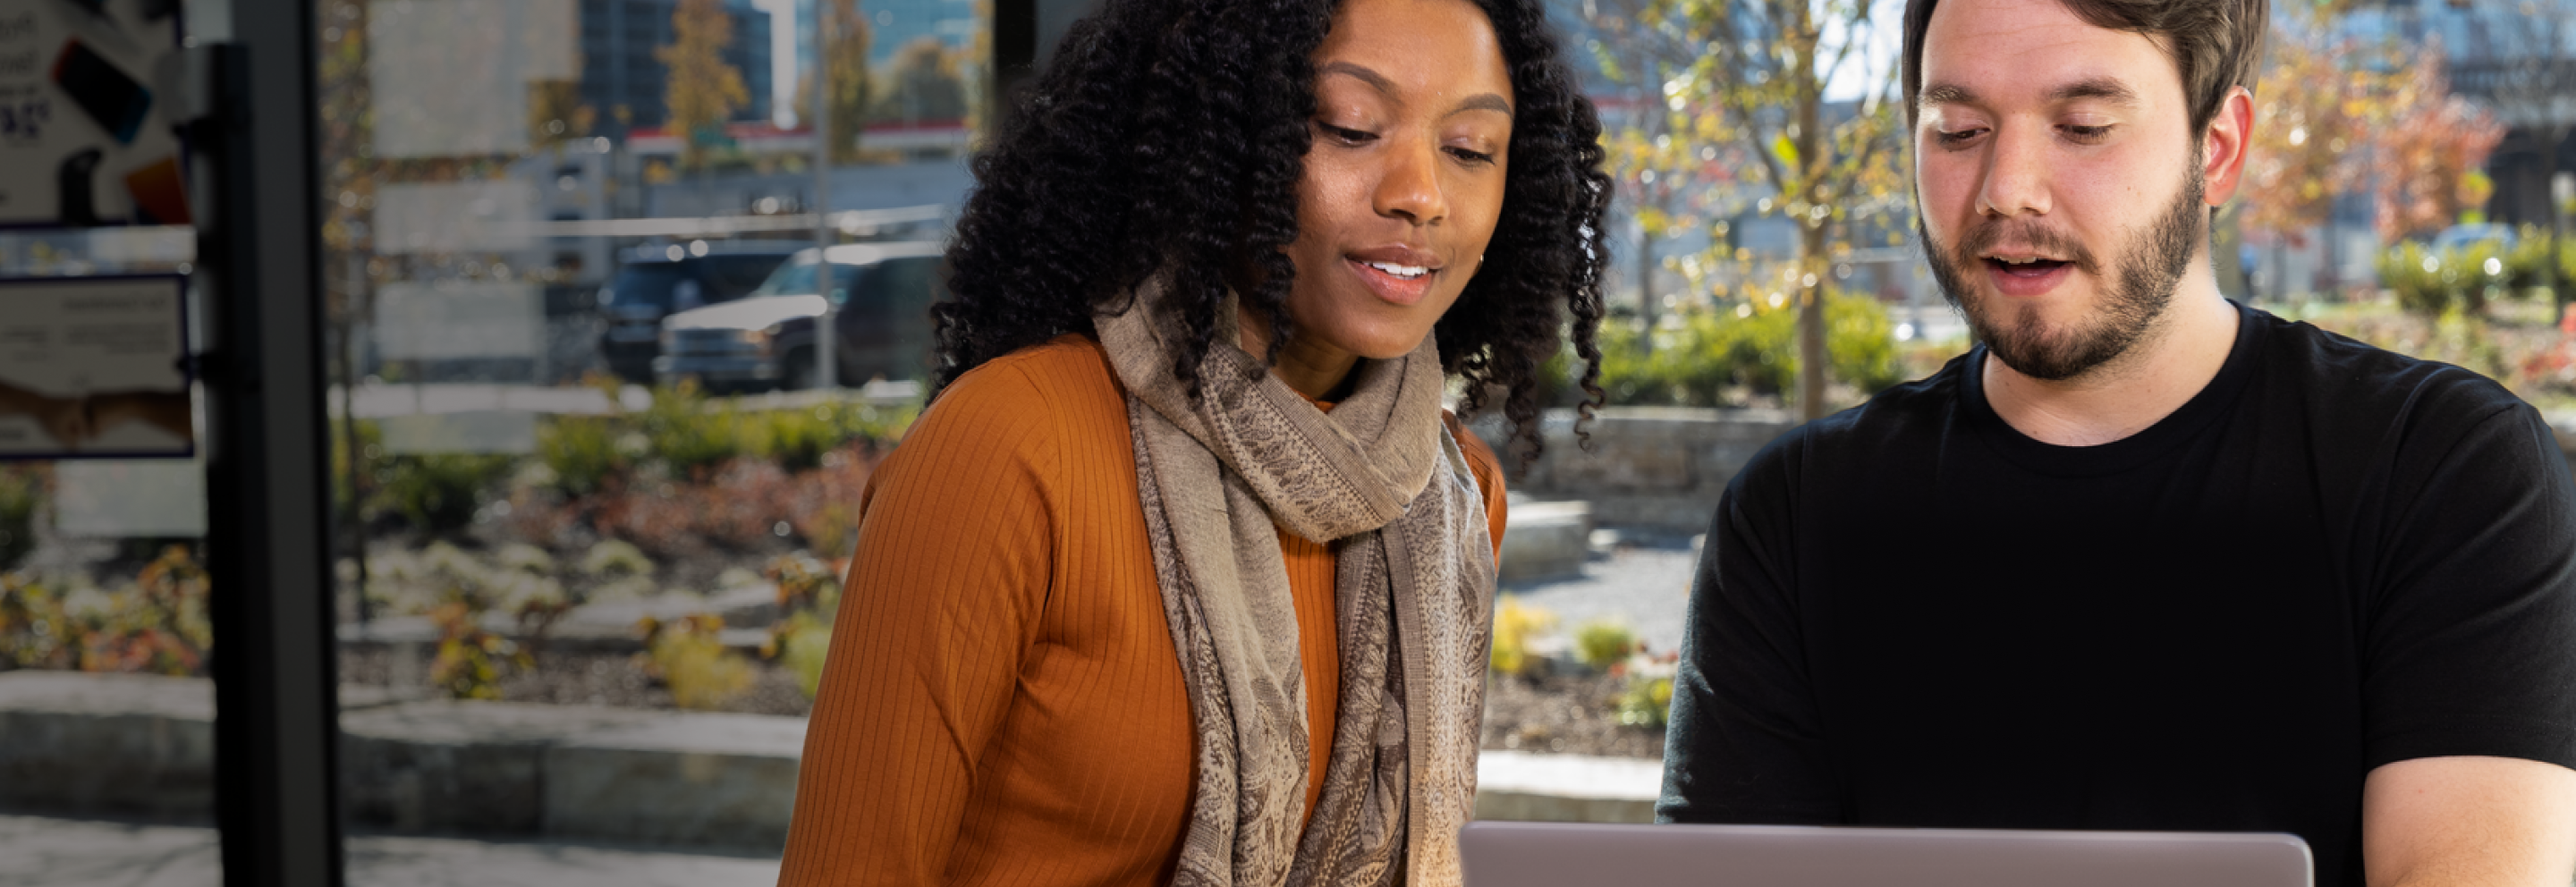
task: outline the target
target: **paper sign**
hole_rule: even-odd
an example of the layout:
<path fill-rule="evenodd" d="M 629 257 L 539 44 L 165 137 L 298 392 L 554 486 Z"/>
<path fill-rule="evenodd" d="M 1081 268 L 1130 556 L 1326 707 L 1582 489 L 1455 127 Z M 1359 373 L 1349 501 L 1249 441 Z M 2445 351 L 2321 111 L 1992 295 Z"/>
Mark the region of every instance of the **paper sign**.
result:
<path fill-rule="evenodd" d="M 156 537 L 201 537 L 207 532 L 207 510 L 203 463 L 193 459 L 141 459 L 63 463 L 55 468 L 54 528 L 64 536 L 98 538 Z"/>
<path fill-rule="evenodd" d="M 530 243 L 528 232 L 536 215 L 537 193 L 530 182 L 515 179 L 483 182 L 386 185 L 380 188 L 375 215 L 377 254 L 431 254 L 473 251 L 506 252 L 526 249 Z"/>
<path fill-rule="evenodd" d="M 184 456 L 193 452 L 192 411 L 185 357 L 183 278 L 173 276 L 0 280 L 0 458 L 70 458 L 94 456 Z"/>
<path fill-rule="evenodd" d="M 535 284 L 445 281 L 387 283 L 378 292 L 376 335 L 381 357 L 394 360 L 533 357 L 539 353 L 543 321 L 542 291 Z"/>
<path fill-rule="evenodd" d="M 530 89 L 536 82 L 577 80 L 576 8 L 572 0 L 376 0 L 368 5 L 369 81 L 373 86 L 373 152 L 384 159 L 520 153 L 530 146 Z M 654 7 L 667 22 L 670 6 Z"/>
<path fill-rule="evenodd" d="M 0 225 L 86 226 L 107 223 L 187 224 L 190 220 L 179 172 L 179 142 L 167 115 L 171 103 L 152 80 L 163 58 L 176 51 L 176 4 L 135 0 L 0 0 Z"/>

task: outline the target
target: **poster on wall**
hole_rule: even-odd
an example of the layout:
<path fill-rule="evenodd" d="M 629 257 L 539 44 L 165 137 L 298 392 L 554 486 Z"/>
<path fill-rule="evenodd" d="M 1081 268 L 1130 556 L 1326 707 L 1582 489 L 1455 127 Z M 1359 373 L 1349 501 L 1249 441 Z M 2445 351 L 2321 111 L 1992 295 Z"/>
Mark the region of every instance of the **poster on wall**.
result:
<path fill-rule="evenodd" d="M 171 103 L 155 81 L 177 49 L 178 0 L 0 0 L 0 226 L 75 227 L 108 224 L 189 224 L 190 218 L 182 183 L 180 142 L 168 118 Z"/>
<path fill-rule="evenodd" d="M 146 276 L 0 280 L 0 458 L 183 457 L 193 454 L 193 411 L 187 366 L 183 276 Z"/>

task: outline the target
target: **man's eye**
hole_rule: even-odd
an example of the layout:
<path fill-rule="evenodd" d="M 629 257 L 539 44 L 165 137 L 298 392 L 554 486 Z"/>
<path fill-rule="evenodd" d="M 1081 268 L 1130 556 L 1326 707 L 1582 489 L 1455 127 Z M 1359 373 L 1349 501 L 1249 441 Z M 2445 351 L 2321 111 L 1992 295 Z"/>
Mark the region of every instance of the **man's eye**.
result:
<path fill-rule="evenodd" d="M 1317 120 L 1315 125 L 1327 135 L 1346 144 L 1356 145 L 1375 140 L 1377 134 L 1337 126 Z"/>
<path fill-rule="evenodd" d="M 1954 131 L 1935 131 L 1935 141 L 1944 147 L 1959 146 L 1964 144 L 1985 132 L 1984 128 L 1970 128 Z"/>
<path fill-rule="evenodd" d="M 2069 125 L 2062 127 L 2071 139 L 2080 144 L 2095 144 L 2106 138 L 2113 127 L 2109 125 L 2089 126 Z"/>

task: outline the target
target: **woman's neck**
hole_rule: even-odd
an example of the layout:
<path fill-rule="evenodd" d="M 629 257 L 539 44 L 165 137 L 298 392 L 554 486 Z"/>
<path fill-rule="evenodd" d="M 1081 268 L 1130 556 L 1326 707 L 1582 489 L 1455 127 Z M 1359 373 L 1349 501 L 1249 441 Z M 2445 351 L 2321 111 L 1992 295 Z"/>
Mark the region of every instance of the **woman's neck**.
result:
<path fill-rule="evenodd" d="M 1310 335 L 1293 336 L 1283 346 L 1270 372 L 1309 400 L 1332 401 L 1344 393 L 1340 390 L 1353 376 L 1359 357 L 1356 353 L 1341 349 Z M 1263 316 L 1246 308 L 1238 311 L 1239 343 L 1244 350 L 1257 358 L 1265 354 L 1268 348 L 1270 328 Z"/>

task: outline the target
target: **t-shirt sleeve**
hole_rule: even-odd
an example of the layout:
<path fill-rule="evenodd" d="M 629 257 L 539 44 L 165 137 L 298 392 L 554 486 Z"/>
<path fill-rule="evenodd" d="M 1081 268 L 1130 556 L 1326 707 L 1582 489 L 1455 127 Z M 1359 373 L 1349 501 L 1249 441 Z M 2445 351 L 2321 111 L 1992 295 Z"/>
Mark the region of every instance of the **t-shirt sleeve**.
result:
<path fill-rule="evenodd" d="M 1054 536 L 1048 488 L 1055 457 L 1046 405 L 1018 367 L 996 363 L 961 378 L 926 412 L 870 482 L 826 665 L 808 729 L 780 884 L 929 885 L 943 883 L 981 755 L 1002 723 L 1046 601 Z"/>
<path fill-rule="evenodd" d="M 2528 759 L 2576 767 L 2576 485 L 2548 427 L 2533 408 L 2517 402 L 2471 423 L 2451 442 L 2401 450 L 2391 474 L 2390 509 L 2380 525 L 2377 549 L 2363 548 L 2379 580 L 2366 609 L 2363 689 L 2367 723 L 2366 766 L 2424 757 L 2489 756 Z"/>
<path fill-rule="evenodd" d="M 1792 463 L 1803 434 L 1794 432 L 1769 445 L 1727 486 L 1707 532 L 1693 584 L 1674 686 L 1658 821 L 1667 823 L 1838 824 L 1845 816 L 1808 678 L 1794 577 Z"/>

